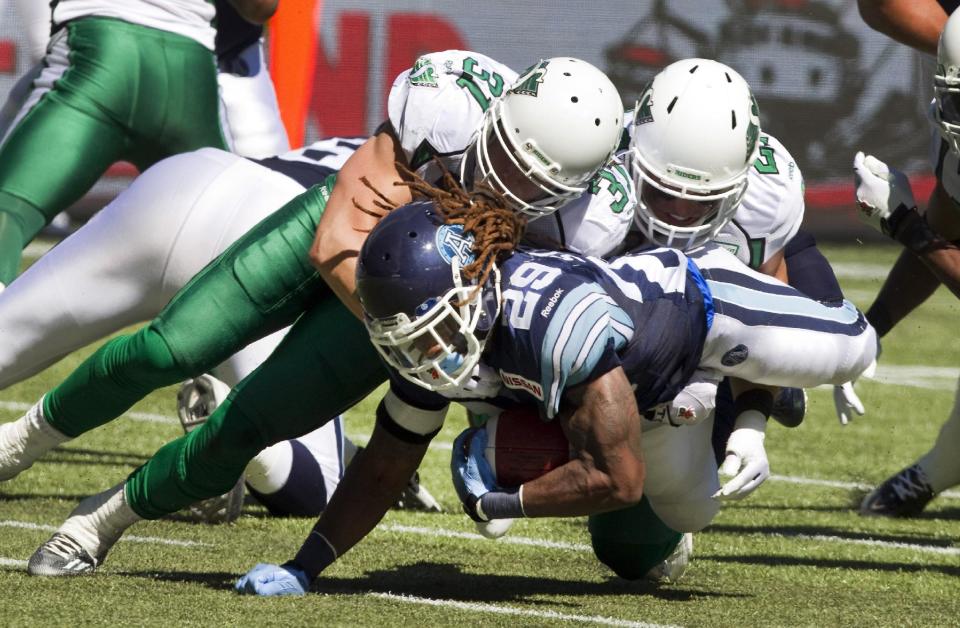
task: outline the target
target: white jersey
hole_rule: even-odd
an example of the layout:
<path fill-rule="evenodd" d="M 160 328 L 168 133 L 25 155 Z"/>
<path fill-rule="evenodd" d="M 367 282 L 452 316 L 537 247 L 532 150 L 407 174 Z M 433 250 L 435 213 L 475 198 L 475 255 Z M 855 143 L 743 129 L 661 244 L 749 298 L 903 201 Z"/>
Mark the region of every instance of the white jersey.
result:
<path fill-rule="evenodd" d="M 400 74 L 393 83 L 388 99 L 389 120 L 400 141 L 401 147 L 412 169 L 429 181 L 439 180 L 440 172 L 433 160 L 436 156 L 446 169 L 455 175 L 459 174 L 462 162 L 491 101 L 501 96 L 517 78 L 517 72 L 485 55 L 464 51 L 450 50 L 421 56 L 412 68 Z M 562 248 L 587 255 L 610 255 L 622 242 L 631 224 L 635 199 L 632 183 L 621 163 L 612 161 L 591 184 L 590 193 L 570 203 L 554 214 L 531 222 L 528 226 L 529 244 L 546 248 Z"/>
<path fill-rule="evenodd" d="M 212 25 L 215 15 L 215 9 L 212 0 L 97 0 L 54 0 L 52 4 L 54 25 L 60 25 L 77 18 L 88 16 L 108 17 L 184 36 L 194 40 L 212 51 L 214 47 L 215 30 Z"/>
<path fill-rule="evenodd" d="M 755 270 L 784 248 L 787 242 L 794 237 L 801 225 L 804 215 L 804 186 L 801 172 L 794 159 L 778 139 L 767 134 L 761 134 L 759 156 L 749 171 L 747 188 L 743 199 L 734 217 L 713 241 L 731 251 L 742 262 Z"/>

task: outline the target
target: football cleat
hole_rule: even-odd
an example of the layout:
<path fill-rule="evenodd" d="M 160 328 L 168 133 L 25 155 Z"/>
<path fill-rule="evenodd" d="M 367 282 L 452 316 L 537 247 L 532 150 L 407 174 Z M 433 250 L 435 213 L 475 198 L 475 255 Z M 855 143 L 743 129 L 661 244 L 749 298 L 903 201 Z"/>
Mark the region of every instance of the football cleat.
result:
<path fill-rule="evenodd" d="M 37 549 L 28 561 L 27 571 L 29 575 L 54 577 L 73 576 L 91 573 L 97 568 L 100 562 L 94 558 L 72 537 L 66 534 L 55 532 L 52 537 Z"/>
<path fill-rule="evenodd" d="M 23 471 L 31 467 L 36 460 L 50 450 L 69 439 L 46 422 L 42 414 L 42 399 L 34 405 L 18 420 L 0 425 L 0 481 L 5 481 L 13 478 Z"/>
<path fill-rule="evenodd" d="M 918 515 L 933 498 L 935 494 L 923 470 L 919 465 L 915 464 L 902 470 L 885 481 L 864 497 L 860 507 L 860 514 L 864 516 L 909 517 Z"/>
<path fill-rule="evenodd" d="M 688 532 L 683 534 L 681 539 L 674 551 L 663 561 L 649 570 L 644 578 L 650 581 L 664 583 L 676 583 L 684 574 L 689 564 L 693 551 L 693 534 Z"/>
<path fill-rule="evenodd" d="M 415 471 L 402 493 L 395 506 L 397 509 L 433 512 L 443 512 L 443 509 L 437 501 L 420 482 L 419 477 L 419 473 Z"/>
<path fill-rule="evenodd" d="M 797 427 L 803 422 L 805 415 L 807 396 L 805 390 L 798 388 L 781 388 L 774 400 L 774 405 L 770 416 L 785 427 L 790 428 Z"/>
<path fill-rule="evenodd" d="M 178 416 L 186 434 L 202 425 L 225 400 L 230 391 L 229 386 L 207 373 L 192 379 L 187 380 L 182 383 L 177 395 Z M 215 524 L 226 523 L 236 520 L 241 514 L 245 496 L 243 476 L 229 492 L 193 504 L 186 509 L 190 518 L 206 523 Z"/>

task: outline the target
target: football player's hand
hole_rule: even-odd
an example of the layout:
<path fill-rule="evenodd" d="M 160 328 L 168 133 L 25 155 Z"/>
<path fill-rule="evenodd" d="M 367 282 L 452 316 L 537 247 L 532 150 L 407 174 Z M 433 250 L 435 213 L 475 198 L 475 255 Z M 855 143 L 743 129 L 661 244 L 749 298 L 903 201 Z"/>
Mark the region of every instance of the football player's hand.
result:
<path fill-rule="evenodd" d="M 460 434 L 454 441 L 451 463 L 451 468 L 453 483 L 466 513 L 477 522 L 487 520 L 478 512 L 477 504 L 484 495 L 499 488 L 496 483 L 493 471 L 486 459 L 485 452 L 488 436 L 486 429 L 480 428 L 469 428 Z"/>
<path fill-rule="evenodd" d="M 770 475 L 770 469 L 764 446 L 766 419 L 760 412 L 749 411 L 740 415 L 737 419 L 734 430 L 729 438 L 726 448 L 726 457 L 719 471 L 720 475 L 733 476 L 713 497 L 720 500 L 738 500 L 744 498 L 758 488 Z"/>
<path fill-rule="evenodd" d="M 237 581 L 234 587 L 237 593 L 265 596 L 275 596 L 304 595 L 309 588 L 309 581 L 305 573 L 293 566 L 289 566 L 259 563 Z"/>
<path fill-rule="evenodd" d="M 833 388 L 833 396 L 836 413 L 841 425 L 847 425 L 855 414 L 862 417 L 865 413 L 865 409 L 863 404 L 854 390 L 854 382 L 848 382 Z"/>
<path fill-rule="evenodd" d="M 915 210 L 916 204 L 909 181 L 903 173 L 889 166 L 871 155 L 866 155 L 861 151 L 855 155 L 854 164 L 856 199 L 861 220 L 886 235 L 893 237 L 896 233 L 898 222 L 910 211 Z"/>
<path fill-rule="evenodd" d="M 451 399 L 463 398 L 472 399 L 493 397 L 497 395 L 502 385 L 502 380 L 496 370 L 483 364 L 478 364 L 474 369 L 471 377 L 466 379 L 460 387 L 455 388 L 444 391 L 444 397 Z"/>

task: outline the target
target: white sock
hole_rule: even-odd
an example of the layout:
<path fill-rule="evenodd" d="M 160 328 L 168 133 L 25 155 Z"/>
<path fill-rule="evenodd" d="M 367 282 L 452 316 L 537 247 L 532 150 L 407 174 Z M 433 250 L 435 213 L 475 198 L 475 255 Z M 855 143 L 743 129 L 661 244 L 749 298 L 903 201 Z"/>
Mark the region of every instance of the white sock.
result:
<path fill-rule="evenodd" d="M 939 493 L 953 486 L 960 484 L 960 428 L 960 388 L 958 393 L 950 416 L 942 427 L 932 449 L 921 458 L 918 463 L 925 473 L 935 493 Z"/>
<path fill-rule="evenodd" d="M 293 451 L 289 441 L 282 441 L 263 450 L 247 464 L 244 476 L 247 484 L 259 493 L 266 495 L 279 491 L 287 482 L 291 472 L 293 460 Z"/>
<path fill-rule="evenodd" d="M 36 459 L 57 446 L 71 439 L 49 424 L 43 416 L 43 398 L 29 409 L 23 417 L 11 423 L 0 425 L 0 481 L 11 479 L 24 470 L 30 467 Z"/>
<path fill-rule="evenodd" d="M 103 492 L 85 499 L 77 506 L 68 518 L 57 531 L 73 537 L 100 565 L 107 553 L 120 537 L 126 529 L 141 519 L 126 502 L 123 482 Z"/>

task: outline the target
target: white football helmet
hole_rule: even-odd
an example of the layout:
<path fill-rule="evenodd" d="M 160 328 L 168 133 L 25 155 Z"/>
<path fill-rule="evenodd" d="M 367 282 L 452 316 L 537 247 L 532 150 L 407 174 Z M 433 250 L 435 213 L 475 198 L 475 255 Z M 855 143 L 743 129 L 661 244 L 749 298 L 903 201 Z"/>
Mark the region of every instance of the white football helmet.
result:
<path fill-rule="evenodd" d="M 960 101 L 960 11 L 956 11 L 949 17 L 939 39 L 936 71 L 934 77 L 934 91 L 936 104 L 933 115 L 943 137 L 955 153 L 960 153 Z"/>
<path fill-rule="evenodd" d="M 675 62 L 657 74 L 643 92 L 635 110 L 630 130 L 631 140 L 627 159 L 637 192 L 636 224 L 650 242 L 686 250 L 702 245 L 714 237 L 734 215 L 746 189 L 748 172 L 758 153 L 759 114 L 756 102 L 745 80 L 730 67 L 712 60 L 694 58 Z M 707 205 L 702 216 L 691 216 L 685 225 L 681 216 L 672 224 L 656 215 L 649 202 L 659 196 L 662 200 L 683 199 Z"/>
<path fill-rule="evenodd" d="M 525 71 L 515 83 L 489 107 L 462 167 L 461 178 L 466 183 L 468 168 L 473 167 L 473 182 L 484 181 L 505 197 L 514 209 L 533 218 L 548 214 L 581 195 L 615 150 L 622 132 L 623 106 L 617 89 L 605 74 L 587 62 L 572 58 L 553 58 L 541 61 Z M 511 176 L 506 160 L 512 163 L 516 172 Z"/>

